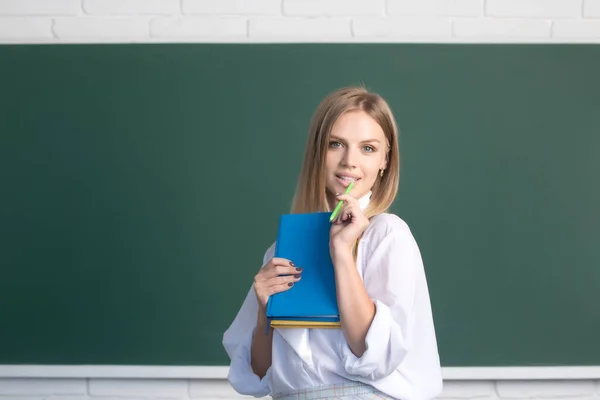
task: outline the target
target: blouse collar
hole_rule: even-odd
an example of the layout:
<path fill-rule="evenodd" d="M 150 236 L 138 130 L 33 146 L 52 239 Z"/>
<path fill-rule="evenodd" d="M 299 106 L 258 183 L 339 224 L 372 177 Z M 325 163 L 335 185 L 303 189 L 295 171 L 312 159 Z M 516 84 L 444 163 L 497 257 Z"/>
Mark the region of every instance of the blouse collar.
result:
<path fill-rule="evenodd" d="M 365 210 L 368 205 L 369 204 L 372 193 L 372 191 L 370 191 L 357 200 L 361 210 Z"/>

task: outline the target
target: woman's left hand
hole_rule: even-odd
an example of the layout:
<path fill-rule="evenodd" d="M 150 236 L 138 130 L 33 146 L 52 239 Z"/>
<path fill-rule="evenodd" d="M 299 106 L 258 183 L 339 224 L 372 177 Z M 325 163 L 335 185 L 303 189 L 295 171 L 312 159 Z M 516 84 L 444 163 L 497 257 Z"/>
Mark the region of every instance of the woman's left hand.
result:
<path fill-rule="evenodd" d="M 346 194 L 341 194 L 336 196 L 336 200 L 342 200 L 344 203 L 337 216 L 332 222 L 330 232 L 330 249 L 333 254 L 339 251 L 351 251 L 353 246 L 369 224 L 369 220 L 362 212 L 356 198 Z"/>

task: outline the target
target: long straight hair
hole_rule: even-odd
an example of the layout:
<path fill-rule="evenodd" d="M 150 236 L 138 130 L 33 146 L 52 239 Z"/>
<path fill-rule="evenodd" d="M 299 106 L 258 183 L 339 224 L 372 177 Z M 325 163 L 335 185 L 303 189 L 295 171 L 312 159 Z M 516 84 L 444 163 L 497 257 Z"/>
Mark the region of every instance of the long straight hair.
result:
<path fill-rule="evenodd" d="M 400 162 L 398 136 L 398 129 L 392 112 L 386 101 L 378 94 L 370 92 L 363 87 L 346 87 L 337 90 L 328 95 L 319 105 L 315 112 L 311 121 L 303 162 L 291 208 L 291 213 L 306 213 L 332 211 L 327 200 L 326 186 L 325 165 L 330 133 L 334 124 L 341 115 L 347 112 L 358 110 L 362 110 L 375 120 L 383 130 L 387 144 L 387 165 L 383 177 L 379 176 L 373 186 L 369 204 L 363 212 L 368 219 L 378 214 L 387 211 L 392 204 L 398 191 L 400 167 Z"/>

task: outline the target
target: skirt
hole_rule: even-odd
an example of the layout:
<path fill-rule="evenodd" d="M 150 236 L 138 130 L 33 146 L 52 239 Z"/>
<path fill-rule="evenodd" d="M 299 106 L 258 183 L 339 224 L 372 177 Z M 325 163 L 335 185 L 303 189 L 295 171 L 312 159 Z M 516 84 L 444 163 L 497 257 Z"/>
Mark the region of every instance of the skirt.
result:
<path fill-rule="evenodd" d="M 395 400 L 389 396 L 369 385 L 357 382 L 352 383 L 324 385 L 300 390 L 279 395 L 272 395 L 273 400 L 319 400 L 334 399 L 347 400 L 351 399 L 356 400 L 372 400 L 376 399 Z"/>

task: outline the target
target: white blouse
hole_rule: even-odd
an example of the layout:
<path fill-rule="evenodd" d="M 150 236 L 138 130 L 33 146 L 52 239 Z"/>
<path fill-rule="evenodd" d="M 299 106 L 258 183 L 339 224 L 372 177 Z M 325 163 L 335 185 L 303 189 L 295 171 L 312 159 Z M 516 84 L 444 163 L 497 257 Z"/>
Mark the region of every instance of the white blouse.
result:
<path fill-rule="evenodd" d="M 405 400 L 433 399 L 442 392 L 442 377 L 426 277 L 419 248 L 407 224 L 395 214 L 382 213 L 372 218 L 359 243 L 357 259 L 357 268 L 369 295 L 376 307 L 376 313 L 366 336 L 366 352 L 358 359 L 351 351 L 341 329 L 275 329 L 273 333 L 272 363 L 263 379 L 253 373 L 250 363 L 252 339 L 257 320 L 258 304 L 252 287 L 233 322 L 223 336 L 223 344 L 231 360 L 228 379 L 233 388 L 239 393 L 258 397 L 281 394 L 321 385 L 346 383 L 355 381 L 366 383 L 394 398 Z M 267 249 L 263 259 L 263 266 L 274 256 L 275 243 Z M 370 193 L 358 200 L 363 210 L 370 199 Z M 255 334 L 266 334 L 262 331 Z"/>

